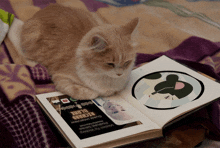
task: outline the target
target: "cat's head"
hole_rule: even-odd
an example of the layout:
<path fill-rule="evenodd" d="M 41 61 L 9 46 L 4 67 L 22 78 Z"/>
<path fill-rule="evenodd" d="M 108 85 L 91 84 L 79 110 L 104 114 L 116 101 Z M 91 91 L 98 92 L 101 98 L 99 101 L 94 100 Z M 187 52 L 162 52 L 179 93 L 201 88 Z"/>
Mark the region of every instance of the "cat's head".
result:
<path fill-rule="evenodd" d="M 134 35 L 137 31 L 137 25 L 140 19 L 136 18 L 126 24 L 121 26 L 108 24 L 100 26 L 94 28 L 85 35 L 82 39 L 79 45 L 76 53 L 78 58 L 79 58 L 86 69 L 91 71 L 92 73 L 96 73 L 108 75 L 109 77 L 118 78 L 129 74 L 134 64 L 136 55 L 136 51 L 135 47 L 137 43 L 132 40 Z"/>

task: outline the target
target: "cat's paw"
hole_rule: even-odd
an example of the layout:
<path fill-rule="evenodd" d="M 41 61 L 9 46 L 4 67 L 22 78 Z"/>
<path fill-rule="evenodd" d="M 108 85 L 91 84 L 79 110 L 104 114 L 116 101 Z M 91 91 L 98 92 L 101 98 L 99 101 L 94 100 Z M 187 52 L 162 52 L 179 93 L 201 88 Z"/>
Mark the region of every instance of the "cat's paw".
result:
<path fill-rule="evenodd" d="M 86 100 L 90 99 L 91 100 L 96 98 L 100 95 L 98 93 L 90 89 L 85 87 L 81 87 L 79 90 L 79 95 L 76 97 L 81 100 Z"/>
<path fill-rule="evenodd" d="M 56 75 L 52 77 L 52 79 L 55 85 L 57 90 L 65 94 L 70 96 L 75 99 L 82 100 L 89 100 L 97 98 L 99 95 L 99 93 L 91 89 L 73 82 L 69 79 L 64 78 L 59 75 Z"/>
<path fill-rule="evenodd" d="M 119 93 L 119 91 L 108 91 L 110 90 L 103 92 L 99 95 L 102 97 L 109 97 L 114 95 L 118 95 Z"/>
<path fill-rule="evenodd" d="M 75 99 L 82 100 L 91 100 L 96 98 L 100 95 L 98 93 L 88 88 L 78 85 L 71 85 L 73 86 L 69 86 L 64 89 L 64 93 L 65 93 Z"/>

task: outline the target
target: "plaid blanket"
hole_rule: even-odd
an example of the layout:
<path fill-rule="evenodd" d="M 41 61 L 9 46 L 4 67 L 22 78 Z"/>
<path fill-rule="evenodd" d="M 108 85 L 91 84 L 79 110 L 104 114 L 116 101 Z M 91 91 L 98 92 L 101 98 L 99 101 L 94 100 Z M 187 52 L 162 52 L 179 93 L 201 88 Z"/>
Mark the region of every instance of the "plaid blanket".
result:
<path fill-rule="evenodd" d="M 183 20 L 183 15 L 176 11 L 174 12 L 177 8 L 181 8 L 181 12 L 189 9 L 184 9 L 189 4 L 182 1 L 176 5 L 177 2 L 167 1 L 166 2 L 157 0 L 156 3 L 143 3 L 148 1 L 141 1 L 142 4 L 136 5 L 138 3 L 130 3 L 128 7 L 120 7 L 128 5 L 124 4 L 116 7 L 113 6 L 113 0 L 105 1 L 101 2 L 93 0 L 47 0 L 43 1 L 35 0 L 5 0 L 0 2 L 0 17 L 0 96 L 0 147 L 60 147 L 59 141 L 52 131 L 40 109 L 34 99 L 34 95 L 41 93 L 56 91 L 46 68 L 39 64 L 26 61 L 19 53 L 20 48 L 19 43 L 19 26 L 22 26 L 22 22 L 28 19 L 37 11 L 49 5 L 49 3 L 65 3 L 66 5 L 83 8 L 95 13 L 98 13 L 111 22 L 117 24 L 123 23 L 133 16 L 139 16 L 143 22 L 140 26 L 141 33 L 139 40 L 141 46 L 138 48 L 138 52 L 136 66 L 152 60 L 162 55 L 166 55 L 178 61 L 219 80 L 220 82 L 220 43 L 217 43 L 220 32 L 218 28 L 218 23 L 202 14 L 201 17 L 208 19 L 211 23 L 216 25 L 212 25 L 201 19 L 190 18 L 191 22 L 200 24 L 211 25 L 207 28 L 210 34 L 205 35 L 206 31 L 200 25 L 196 31 L 191 28 L 186 31 L 182 30 L 187 29 L 187 25 L 180 29 L 178 26 Z M 209 113 L 214 124 L 220 129 L 220 100 L 210 105 Z M 175 14 L 175 19 L 182 20 L 171 25 L 166 22 L 162 22 L 166 16 L 163 16 L 164 12 L 168 13 L 167 18 Z M 160 17 L 158 18 L 150 16 L 150 13 Z M 184 7 L 180 7 L 181 3 Z M 129 12 L 133 9 L 133 13 Z M 150 19 L 151 23 L 147 23 Z M 147 46 L 150 50 L 146 50 Z M 162 17 L 162 20 L 158 19 Z"/>
<path fill-rule="evenodd" d="M 47 147 L 56 146 L 57 140 L 53 139 L 53 134 L 43 116 L 39 108 L 34 100 L 35 90 L 35 84 L 39 83 L 39 79 L 43 82 L 50 79 L 45 68 L 39 67 L 41 66 L 29 67 L 24 65 L 20 65 L 14 64 L 12 59 L 9 54 L 7 47 L 3 41 L 5 38 L 9 30 L 9 26 L 11 26 L 14 16 L 14 15 L 4 11 L 0 9 L 0 44 L 1 42 L 0 51 L 0 109 L 1 141 L 5 141 L 4 145 L 0 145 L 0 147 L 10 146 L 17 147 Z"/>

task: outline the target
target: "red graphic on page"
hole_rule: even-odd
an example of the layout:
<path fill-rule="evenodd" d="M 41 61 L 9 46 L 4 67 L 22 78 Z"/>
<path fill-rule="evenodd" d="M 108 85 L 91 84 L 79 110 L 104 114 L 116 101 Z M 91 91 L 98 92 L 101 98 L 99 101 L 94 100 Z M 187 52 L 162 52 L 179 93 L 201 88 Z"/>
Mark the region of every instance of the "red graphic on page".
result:
<path fill-rule="evenodd" d="M 61 100 L 63 104 L 70 103 L 70 101 L 66 98 L 62 99 Z"/>

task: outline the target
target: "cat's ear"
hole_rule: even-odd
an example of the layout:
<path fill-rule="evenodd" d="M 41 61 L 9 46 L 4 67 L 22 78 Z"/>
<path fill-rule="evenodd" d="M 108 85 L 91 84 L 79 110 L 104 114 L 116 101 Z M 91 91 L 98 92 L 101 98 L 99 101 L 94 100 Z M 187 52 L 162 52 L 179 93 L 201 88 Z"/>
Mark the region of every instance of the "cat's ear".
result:
<path fill-rule="evenodd" d="M 102 51 L 106 48 L 107 44 L 107 42 L 104 38 L 99 35 L 94 35 L 91 40 L 91 46 L 94 51 Z"/>
<path fill-rule="evenodd" d="M 122 26 L 123 33 L 126 35 L 131 35 L 136 29 L 137 31 L 137 27 L 139 22 L 139 17 L 138 19 L 137 17 L 133 19 L 126 24 Z"/>

